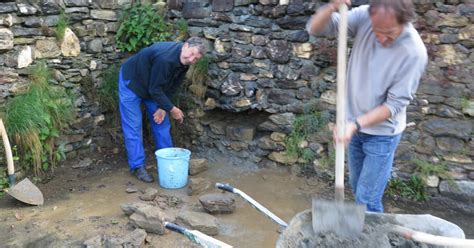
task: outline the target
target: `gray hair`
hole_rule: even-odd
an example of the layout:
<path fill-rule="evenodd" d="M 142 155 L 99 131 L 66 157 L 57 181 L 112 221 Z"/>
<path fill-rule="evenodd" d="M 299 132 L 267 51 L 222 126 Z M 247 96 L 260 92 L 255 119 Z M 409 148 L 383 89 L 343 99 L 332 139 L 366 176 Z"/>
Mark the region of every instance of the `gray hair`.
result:
<path fill-rule="evenodd" d="M 376 10 L 380 8 L 392 9 L 394 12 L 396 17 L 399 24 L 405 24 L 414 20 L 415 16 L 416 16 L 413 5 L 412 0 L 370 0 L 369 5 L 369 12 L 372 16 Z"/>
<path fill-rule="evenodd" d="M 190 47 L 197 47 L 199 52 L 201 55 L 205 55 L 207 51 L 207 47 L 206 47 L 203 39 L 198 37 L 192 37 L 185 41 L 189 46 Z"/>

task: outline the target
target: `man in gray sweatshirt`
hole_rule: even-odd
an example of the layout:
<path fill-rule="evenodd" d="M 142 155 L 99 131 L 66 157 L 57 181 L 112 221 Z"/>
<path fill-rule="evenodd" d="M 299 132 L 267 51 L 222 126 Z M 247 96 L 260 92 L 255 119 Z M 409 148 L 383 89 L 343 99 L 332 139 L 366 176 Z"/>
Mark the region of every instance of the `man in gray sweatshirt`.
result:
<path fill-rule="evenodd" d="M 334 133 L 335 142 L 349 142 L 349 161 L 350 183 L 358 203 L 366 204 L 369 211 L 383 212 L 382 196 L 390 176 L 395 152 L 406 125 L 406 108 L 415 95 L 419 82 L 427 63 L 427 51 L 419 35 L 410 22 L 415 16 L 412 0 L 370 0 L 369 5 L 364 5 L 350 10 L 348 14 L 348 35 L 354 38 L 354 41 L 348 66 L 347 85 L 347 114 L 348 120 L 345 133 Z M 340 4 L 350 4 L 350 0 L 333 0 L 323 7 L 308 21 L 307 30 L 311 35 L 326 36 L 337 36 L 338 30 L 339 15 L 337 11 Z"/>

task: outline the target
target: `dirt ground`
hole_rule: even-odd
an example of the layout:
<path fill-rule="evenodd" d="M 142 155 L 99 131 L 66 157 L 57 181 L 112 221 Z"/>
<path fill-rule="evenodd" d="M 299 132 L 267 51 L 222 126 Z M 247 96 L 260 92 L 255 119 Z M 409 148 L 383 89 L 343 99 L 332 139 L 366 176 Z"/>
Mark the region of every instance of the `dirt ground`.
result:
<path fill-rule="evenodd" d="M 36 207 L 27 206 L 7 196 L 0 197 L 0 238 L 7 247 L 54 247 L 59 243 L 67 247 L 80 247 L 84 241 L 100 234 L 121 237 L 134 230 L 127 217 L 120 208 L 120 204 L 139 201 L 138 197 L 148 186 L 158 189 L 159 193 L 178 197 L 182 199 L 184 207 L 196 207 L 200 205 L 197 196 L 187 196 L 185 188 L 174 190 L 167 190 L 160 188 L 157 182 L 150 184 L 140 182 L 129 174 L 125 156 L 121 153 L 115 155 L 104 153 L 95 153 L 90 155 L 93 161 L 92 166 L 73 170 L 72 166 L 79 163 L 81 158 L 64 162 L 55 172 L 56 177 L 44 184 L 37 184 L 45 196 L 45 205 Z M 323 198 L 331 198 L 333 189 L 326 181 L 316 178 L 309 178 L 294 176 L 285 169 L 271 169 L 234 165 L 224 162 L 212 162 L 208 171 L 194 176 L 209 180 L 213 184 L 217 182 L 229 183 L 251 196 L 282 219 L 288 222 L 298 213 L 311 207 L 311 198 L 316 195 Z M 236 196 L 236 211 L 231 214 L 217 216 L 220 225 L 219 234 L 214 237 L 236 247 L 274 247 L 279 235 L 278 226 L 253 208 L 240 198 Z M 461 205 L 450 200 L 436 198 L 424 203 L 415 203 L 385 199 L 386 212 L 395 213 L 429 213 L 457 224 L 464 230 L 468 238 L 474 238 L 474 215 L 471 206 L 464 207 L 465 211 L 461 211 Z M 162 236 L 151 234 L 147 237 L 146 247 L 193 247 L 192 243 L 179 234 L 170 232 Z M 151 157 L 147 164 L 156 179 L 155 162 Z M 136 193 L 127 193 L 126 190 L 130 185 L 140 190 Z M 209 192 L 220 192 L 215 189 Z"/>

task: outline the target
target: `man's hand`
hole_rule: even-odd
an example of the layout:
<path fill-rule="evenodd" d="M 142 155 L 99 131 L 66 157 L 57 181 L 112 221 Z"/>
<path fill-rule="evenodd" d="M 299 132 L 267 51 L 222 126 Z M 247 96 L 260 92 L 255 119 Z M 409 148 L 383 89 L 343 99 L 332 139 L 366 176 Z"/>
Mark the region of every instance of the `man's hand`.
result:
<path fill-rule="evenodd" d="M 351 5 L 351 0 L 331 0 L 330 6 L 333 11 L 334 13 L 334 11 L 338 11 L 339 7 L 341 4 L 345 4 L 349 6 Z"/>
<path fill-rule="evenodd" d="M 349 122 L 351 123 L 346 124 L 344 134 L 340 135 L 337 132 L 337 127 L 338 126 L 334 125 L 333 130 L 333 138 L 334 144 L 338 143 L 339 142 L 343 142 L 347 145 L 351 140 L 353 135 L 357 132 L 357 127 L 355 123 L 353 122 Z"/>
<path fill-rule="evenodd" d="M 157 109 L 153 115 L 153 117 L 154 121 L 158 124 L 161 124 L 163 121 L 166 115 L 166 111 L 160 108 L 158 109 Z"/>
<path fill-rule="evenodd" d="M 184 122 L 183 121 L 184 115 L 182 111 L 178 108 L 177 107 L 173 107 L 170 111 L 171 116 L 180 123 Z"/>

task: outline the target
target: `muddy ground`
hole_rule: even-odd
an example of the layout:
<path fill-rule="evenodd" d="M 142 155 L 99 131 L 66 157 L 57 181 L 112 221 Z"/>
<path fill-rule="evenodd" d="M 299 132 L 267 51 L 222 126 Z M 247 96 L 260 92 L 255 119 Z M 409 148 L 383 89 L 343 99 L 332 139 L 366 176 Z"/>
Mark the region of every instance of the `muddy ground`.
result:
<path fill-rule="evenodd" d="M 128 173 L 126 159 L 122 152 L 114 154 L 109 152 L 95 153 L 89 156 L 93 162 L 89 167 L 73 169 L 72 166 L 79 164 L 84 157 L 64 162 L 55 172 L 55 177 L 47 183 L 37 185 L 45 196 L 45 205 L 37 207 L 27 206 L 7 196 L 0 197 L 0 239 L 5 247 L 24 247 L 54 247 L 59 245 L 66 247 L 80 247 L 84 241 L 100 234 L 116 237 L 124 236 L 134 230 L 127 217 L 120 208 L 120 204 L 139 201 L 138 196 L 149 187 L 157 188 L 160 194 L 180 197 L 183 201 L 182 207 L 199 207 L 198 196 L 187 196 L 186 189 L 166 190 L 159 187 L 158 183 L 148 184 L 138 181 Z M 282 219 L 288 222 L 299 212 L 311 207 L 311 198 L 315 195 L 324 198 L 331 198 L 333 189 L 329 182 L 320 178 L 293 175 L 285 168 L 259 168 L 255 166 L 234 165 L 221 154 L 219 158 L 210 158 L 210 169 L 195 176 L 206 179 L 213 183 L 218 182 L 230 183 L 254 198 Z M 236 196 L 236 211 L 231 214 L 217 216 L 220 225 L 219 234 L 215 237 L 236 247 L 274 247 L 279 235 L 278 226 L 251 207 L 244 201 Z M 445 219 L 458 225 L 465 231 L 467 238 L 474 238 L 474 207 L 439 197 L 423 203 L 416 203 L 385 198 L 386 213 L 428 213 Z M 181 235 L 170 232 L 163 236 L 148 234 L 146 247 L 190 247 L 194 245 Z M 154 159 L 149 157 L 147 166 L 156 178 Z M 131 186 L 137 188 L 139 192 L 127 194 L 126 189 Z M 219 192 L 217 189 L 209 192 Z"/>

